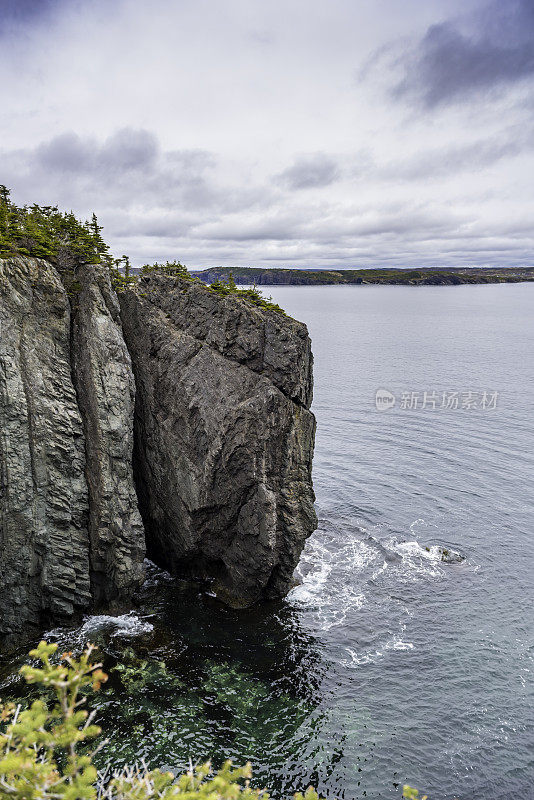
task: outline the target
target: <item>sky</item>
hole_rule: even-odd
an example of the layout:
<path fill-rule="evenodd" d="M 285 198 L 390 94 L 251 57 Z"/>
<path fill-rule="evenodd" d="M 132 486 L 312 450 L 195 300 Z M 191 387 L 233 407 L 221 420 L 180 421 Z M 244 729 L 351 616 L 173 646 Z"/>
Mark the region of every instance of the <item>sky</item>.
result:
<path fill-rule="evenodd" d="M 133 264 L 178 259 L 190 267 L 235 266 L 342 268 L 410 266 L 534 266 L 534 0 L 219 0 L 0 0 L 0 182 L 10 186 L 15 203 L 57 204 L 85 218 L 95 211 L 115 255 L 129 254 Z"/>

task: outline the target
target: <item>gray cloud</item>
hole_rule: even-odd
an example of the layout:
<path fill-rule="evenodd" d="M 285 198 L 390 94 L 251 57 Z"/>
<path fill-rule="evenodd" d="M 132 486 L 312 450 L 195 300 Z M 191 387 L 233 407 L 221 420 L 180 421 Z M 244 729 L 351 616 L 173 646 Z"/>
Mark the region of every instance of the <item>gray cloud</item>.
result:
<path fill-rule="evenodd" d="M 46 194 L 50 200 L 75 209 L 86 204 L 124 208 L 135 206 L 141 201 L 159 209 L 167 207 L 201 207 L 208 209 L 219 201 L 218 190 L 209 176 L 215 165 L 214 155 L 202 150 L 184 150 L 162 151 L 157 138 L 152 132 L 142 129 L 122 128 L 101 142 L 94 137 L 83 137 L 71 132 L 58 135 L 32 148 L 0 153 L 0 167 L 5 180 L 30 203 L 34 199 L 26 196 L 31 190 L 38 201 Z"/>
<path fill-rule="evenodd" d="M 194 267 L 212 263 L 350 267 L 355 266 L 466 263 L 478 252 L 477 262 L 528 264 L 532 239 L 527 220 L 501 220 L 492 231 L 477 225 L 475 218 L 432 201 L 392 199 L 387 190 L 371 203 L 340 206 L 328 193 L 309 196 L 294 191 L 297 186 L 317 187 L 333 174 L 350 176 L 349 162 L 344 165 L 320 154 L 296 157 L 290 170 L 299 165 L 291 180 L 281 181 L 285 188 L 272 191 L 266 183 L 232 184 L 217 175 L 220 157 L 202 150 L 163 150 L 152 131 L 123 128 L 102 141 L 66 132 L 29 149 L 0 154 L 0 171 L 19 202 L 56 203 L 84 214 L 95 208 L 115 252 L 130 252 L 135 263 L 178 256 Z M 422 151 L 417 157 L 369 166 L 366 184 L 403 180 L 417 182 L 464 168 L 472 170 L 532 146 L 532 132 L 510 128 L 497 137 L 454 148 Z M 362 154 L 358 151 L 350 157 L 358 164 Z"/>
<path fill-rule="evenodd" d="M 404 63 L 405 75 L 392 91 L 395 97 L 414 96 L 424 107 L 429 109 L 463 99 L 503 85 L 509 85 L 534 76 L 534 5 L 531 0 L 506 0 L 506 2 L 493 3 L 477 14 L 470 22 L 477 30 L 468 32 L 461 30 L 458 23 L 444 22 L 430 26 L 415 50 L 409 54 Z"/>
<path fill-rule="evenodd" d="M 464 172 L 480 172 L 503 160 L 516 157 L 534 150 L 534 128 L 513 128 L 505 131 L 501 134 L 462 145 L 425 149 L 408 159 L 400 159 L 375 167 L 375 174 L 384 180 L 402 180 L 411 181 L 440 179 L 449 176 L 454 177 Z"/>
<path fill-rule="evenodd" d="M 144 171 L 154 166 L 158 155 L 158 145 L 156 137 L 149 131 L 124 128 L 109 137 L 100 145 L 95 139 L 83 138 L 74 133 L 67 133 L 57 136 L 36 148 L 34 159 L 37 166 L 49 171 L 65 173 L 119 174 L 131 171 Z"/>
<path fill-rule="evenodd" d="M 190 235 L 193 227 L 210 223 L 243 211 L 250 213 L 260 208 L 263 214 L 273 201 L 272 189 L 262 185 L 236 185 L 217 179 L 218 159 L 214 154 L 200 149 L 163 150 L 154 132 L 142 129 L 122 128 L 103 140 L 70 132 L 60 134 L 32 148 L 0 152 L 0 172 L 3 181 L 12 188 L 15 201 L 22 203 L 56 204 L 87 216 L 93 209 L 105 225 L 105 235 L 113 242 L 124 242 L 119 249 L 132 252 L 128 247 L 127 240 L 136 248 L 140 240 L 176 240 Z M 269 238 L 265 233 L 254 238 Z"/>
<path fill-rule="evenodd" d="M 300 156 L 296 158 L 294 164 L 276 176 L 275 181 L 292 190 L 296 190 L 328 186 L 337 180 L 339 176 L 339 171 L 337 163 L 334 159 L 323 153 L 313 153 Z"/>
<path fill-rule="evenodd" d="M 41 20 L 47 18 L 50 14 L 63 0 L 1 0 L 0 5 L 0 36 L 4 36 L 12 31 Z"/>

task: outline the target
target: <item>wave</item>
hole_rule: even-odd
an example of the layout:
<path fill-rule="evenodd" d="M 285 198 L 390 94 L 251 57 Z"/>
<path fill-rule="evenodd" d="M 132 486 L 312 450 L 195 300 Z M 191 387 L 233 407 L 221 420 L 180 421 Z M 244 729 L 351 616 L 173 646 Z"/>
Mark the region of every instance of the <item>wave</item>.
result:
<path fill-rule="evenodd" d="M 66 628 L 56 628 L 45 633 L 44 638 L 48 640 L 52 639 L 61 643 L 66 642 L 71 650 L 73 644 L 82 647 L 92 638 L 99 638 L 104 637 L 108 639 L 121 638 L 132 638 L 150 633 L 155 629 L 153 625 L 133 612 L 115 616 L 109 615 L 89 615 L 85 617 L 81 626 L 74 630 Z"/>
<path fill-rule="evenodd" d="M 437 526 L 428 526 L 422 518 L 409 525 L 407 540 L 380 525 L 367 528 L 346 517 L 335 519 L 321 519 L 318 531 L 306 544 L 297 574 L 301 582 L 288 596 L 288 601 L 299 615 L 301 622 L 316 635 L 324 636 L 335 661 L 343 667 L 352 668 L 377 661 L 390 653 L 410 652 L 415 646 L 406 635 L 406 627 L 414 613 L 413 603 L 405 599 L 402 587 L 420 582 L 444 580 L 450 563 L 459 563 L 465 559 L 458 551 L 440 544 L 424 544 L 425 539 L 436 541 Z"/>
<path fill-rule="evenodd" d="M 154 628 L 152 624 L 142 619 L 132 612 L 118 616 L 104 615 L 96 615 L 87 617 L 80 629 L 80 636 L 87 636 L 95 633 L 104 631 L 113 637 L 117 636 L 126 637 L 132 637 L 152 632 Z"/>
<path fill-rule="evenodd" d="M 346 650 L 350 657 L 342 662 L 343 666 L 347 668 L 352 668 L 361 666 L 366 664 L 375 663 L 385 657 L 388 651 L 410 651 L 414 649 L 414 644 L 410 642 L 406 642 L 397 636 L 390 639 L 386 640 L 382 646 L 379 645 L 377 649 L 359 652 L 347 646 Z"/>

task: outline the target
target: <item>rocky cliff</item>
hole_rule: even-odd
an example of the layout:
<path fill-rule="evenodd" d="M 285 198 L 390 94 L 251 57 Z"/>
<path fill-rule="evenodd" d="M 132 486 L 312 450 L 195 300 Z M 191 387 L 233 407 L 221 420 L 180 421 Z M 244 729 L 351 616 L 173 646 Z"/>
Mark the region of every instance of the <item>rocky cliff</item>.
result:
<path fill-rule="evenodd" d="M 0 641 L 9 642 L 33 627 L 95 608 L 128 602 L 141 582 L 145 544 L 153 560 L 178 573 L 209 578 L 220 598 L 237 606 L 286 593 L 305 540 L 315 527 L 311 466 L 315 422 L 309 409 L 312 391 L 312 357 L 306 327 L 274 311 L 258 308 L 238 296 L 221 297 L 201 284 L 154 274 L 120 295 L 120 308 L 105 269 L 92 265 L 81 266 L 67 282 L 48 262 L 27 258 L 0 260 L 0 581 Z"/>
<path fill-rule="evenodd" d="M 118 597 L 129 597 L 142 581 L 142 563 L 145 552 L 144 533 L 132 476 L 133 420 L 135 386 L 130 357 L 123 338 L 118 301 L 105 270 L 97 265 L 83 265 L 77 272 L 79 291 L 76 297 L 72 341 L 72 357 L 74 380 L 85 436 L 86 472 L 89 506 L 90 570 L 92 598 L 96 604 L 108 603 Z"/>
<path fill-rule="evenodd" d="M 221 297 L 201 284 L 156 274 L 142 279 L 137 289 L 120 294 L 124 334 L 132 359 L 137 388 L 135 427 L 135 470 L 141 509 L 146 529 L 149 556 L 177 572 L 212 578 L 214 592 L 231 605 L 247 605 L 259 599 L 280 597 L 288 591 L 304 542 L 316 526 L 311 475 L 315 422 L 309 408 L 312 396 L 312 355 L 306 326 L 276 312 L 263 310 L 234 295 Z"/>
<path fill-rule="evenodd" d="M 10 641 L 29 628 L 88 609 L 98 603 L 127 600 L 140 581 L 144 546 L 144 536 L 136 501 L 131 465 L 134 385 L 129 356 L 123 342 L 117 304 L 113 298 L 107 275 L 97 267 L 82 268 L 77 276 L 80 284 L 72 302 L 57 271 L 45 261 L 18 258 L 0 261 L 0 579 L 3 589 L 0 598 L 0 639 Z"/>

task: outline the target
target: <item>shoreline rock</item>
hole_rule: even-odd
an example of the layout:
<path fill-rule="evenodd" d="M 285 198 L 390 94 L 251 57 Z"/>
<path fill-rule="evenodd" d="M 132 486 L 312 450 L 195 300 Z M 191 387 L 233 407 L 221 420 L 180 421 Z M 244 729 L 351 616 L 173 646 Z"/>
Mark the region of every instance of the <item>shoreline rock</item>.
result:
<path fill-rule="evenodd" d="M 260 600 L 281 597 L 291 588 L 294 570 L 306 539 L 316 527 L 311 473 L 315 420 L 309 409 L 312 397 L 312 355 L 306 326 L 276 312 L 257 308 L 232 295 L 222 298 L 199 283 L 154 274 L 141 280 L 138 287 L 120 294 L 124 335 L 131 354 L 137 389 L 135 424 L 135 457 L 138 494 L 146 531 L 149 557 L 172 572 L 211 579 L 216 596 L 232 606 L 245 606 Z"/>

